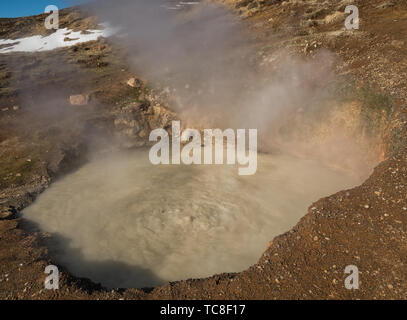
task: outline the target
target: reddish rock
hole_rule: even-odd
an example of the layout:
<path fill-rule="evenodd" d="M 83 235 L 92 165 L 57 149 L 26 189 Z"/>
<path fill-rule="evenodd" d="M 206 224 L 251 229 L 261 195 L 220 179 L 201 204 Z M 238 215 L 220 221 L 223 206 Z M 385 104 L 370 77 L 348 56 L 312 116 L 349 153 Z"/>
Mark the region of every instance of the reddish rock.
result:
<path fill-rule="evenodd" d="M 127 85 L 133 88 L 140 88 L 142 85 L 142 81 L 133 77 L 131 78 L 127 81 Z"/>
<path fill-rule="evenodd" d="M 90 99 L 89 95 L 85 94 L 82 94 L 78 95 L 71 95 L 70 98 L 70 104 L 73 105 L 79 106 L 88 105 Z"/>

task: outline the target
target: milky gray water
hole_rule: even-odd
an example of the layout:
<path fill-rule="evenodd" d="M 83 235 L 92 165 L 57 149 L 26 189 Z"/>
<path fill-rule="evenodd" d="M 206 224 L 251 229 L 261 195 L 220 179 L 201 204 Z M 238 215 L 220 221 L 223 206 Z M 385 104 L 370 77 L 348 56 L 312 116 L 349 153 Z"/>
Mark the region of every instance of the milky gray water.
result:
<path fill-rule="evenodd" d="M 137 287 L 154 286 L 168 281 L 209 276 L 217 273 L 241 271 L 257 262 L 268 243 L 275 236 L 287 231 L 297 223 L 312 202 L 342 189 L 357 185 L 361 181 L 348 173 L 331 169 L 316 162 L 280 155 L 259 155 L 258 172 L 253 176 L 238 176 L 237 167 L 224 165 L 176 166 L 154 166 L 150 164 L 147 153 L 141 151 L 128 154 L 117 153 L 101 155 L 79 169 L 56 182 L 39 197 L 34 204 L 24 210 L 23 216 L 41 229 L 54 235 L 52 248 L 57 262 L 64 265 L 76 276 L 87 277 L 108 287 Z"/>

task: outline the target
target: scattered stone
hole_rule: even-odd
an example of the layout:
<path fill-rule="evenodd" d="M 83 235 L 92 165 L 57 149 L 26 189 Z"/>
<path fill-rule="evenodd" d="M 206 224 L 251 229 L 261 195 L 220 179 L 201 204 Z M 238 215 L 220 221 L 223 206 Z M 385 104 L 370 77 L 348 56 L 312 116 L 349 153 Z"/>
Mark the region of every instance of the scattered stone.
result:
<path fill-rule="evenodd" d="M 146 130 L 141 130 L 139 134 L 139 137 L 142 138 L 146 137 L 147 135 L 147 134 Z"/>
<path fill-rule="evenodd" d="M 153 108 L 154 112 L 154 116 L 157 117 L 161 114 L 161 107 L 158 106 L 154 106 Z"/>
<path fill-rule="evenodd" d="M 324 20 L 325 23 L 328 24 L 334 23 L 344 19 L 345 15 L 345 13 L 343 12 L 337 11 L 330 15 L 327 15 Z"/>
<path fill-rule="evenodd" d="M 88 94 L 81 94 L 79 95 L 71 95 L 70 98 L 70 104 L 73 105 L 79 106 L 88 105 L 90 98 Z"/>
<path fill-rule="evenodd" d="M 133 77 L 131 78 L 127 81 L 127 85 L 133 88 L 138 88 L 142 87 L 142 81 Z"/>
<path fill-rule="evenodd" d="M 0 209 L 0 219 L 7 219 L 11 217 L 15 212 L 12 210 L 7 209 L 3 210 Z"/>
<path fill-rule="evenodd" d="M 400 40 L 393 40 L 391 43 L 391 45 L 400 49 L 403 47 L 404 47 L 405 43 L 404 41 Z"/>

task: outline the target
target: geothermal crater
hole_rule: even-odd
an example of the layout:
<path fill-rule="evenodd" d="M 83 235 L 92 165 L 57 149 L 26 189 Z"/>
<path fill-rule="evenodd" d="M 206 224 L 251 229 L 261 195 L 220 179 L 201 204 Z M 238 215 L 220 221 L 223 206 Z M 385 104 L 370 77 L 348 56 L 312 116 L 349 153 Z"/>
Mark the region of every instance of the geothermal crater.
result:
<path fill-rule="evenodd" d="M 348 172 L 332 169 L 318 162 L 285 155 L 273 155 L 259 154 L 257 174 L 250 176 L 237 176 L 237 167 L 228 165 L 153 165 L 149 162 L 148 151 L 125 152 L 118 151 L 99 154 L 91 159 L 87 164 L 56 182 L 39 197 L 34 204 L 24 210 L 23 216 L 43 230 L 54 235 L 52 249 L 58 262 L 66 266 L 76 276 L 89 278 L 107 287 L 151 287 L 169 281 L 210 276 L 217 273 L 241 271 L 256 263 L 270 239 L 288 230 L 297 223 L 312 202 L 342 189 L 354 186 L 362 181 Z"/>

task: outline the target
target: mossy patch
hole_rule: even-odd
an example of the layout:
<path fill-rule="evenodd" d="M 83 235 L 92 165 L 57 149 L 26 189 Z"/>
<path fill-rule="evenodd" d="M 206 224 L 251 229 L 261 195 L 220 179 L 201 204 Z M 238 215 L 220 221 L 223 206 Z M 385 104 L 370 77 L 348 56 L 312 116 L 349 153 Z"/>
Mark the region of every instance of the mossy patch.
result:
<path fill-rule="evenodd" d="M 373 88 L 366 86 L 361 86 L 357 91 L 357 95 L 358 99 L 361 103 L 361 119 L 365 122 L 367 130 L 375 130 L 379 120 L 380 121 L 383 119 L 388 119 L 392 112 L 393 100 L 392 98 L 378 91 Z"/>

